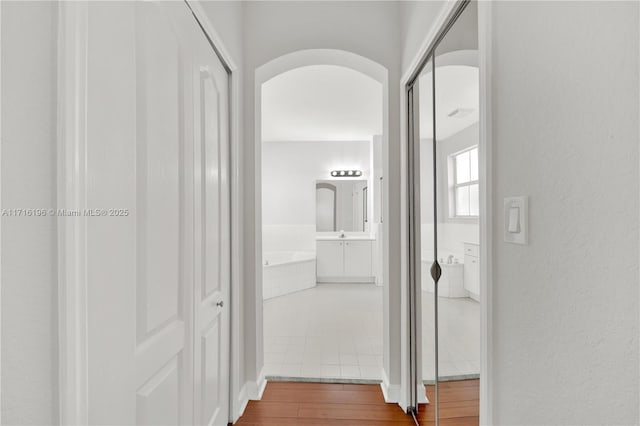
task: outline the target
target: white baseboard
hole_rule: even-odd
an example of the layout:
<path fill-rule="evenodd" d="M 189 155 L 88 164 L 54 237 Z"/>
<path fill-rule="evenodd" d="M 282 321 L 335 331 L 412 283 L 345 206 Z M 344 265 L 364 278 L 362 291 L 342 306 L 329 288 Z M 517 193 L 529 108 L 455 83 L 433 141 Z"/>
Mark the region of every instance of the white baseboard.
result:
<path fill-rule="evenodd" d="M 237 404 L 238 409 L 236 413 L 234 413 L 233 418 L 234 424 L 243 414 L 247 405 L 250 400 L 260 400 L 266 387 L 267 382 L 265 378 L 264 371 L 261 371 L 257 380 L 255 381 L 246 381 L 239 392 Z"/>
<path fill-rule="evenodd" d="M 390 384 L 387 376 L 385 371 L 383 370 L 383 374 L 382 382 L 380 385 L 386 403 L 400 403 L 400 384 Z"/>
<path fill-rule="evenodd" d="M 241 417 L 245 410 L 249 400 L 247 396 L 247 382 L 242 387 L 238 395 L 237 405 L 236 403 L 235 407 L 237 407 L 237 411 L 232 415 L 233 423 L 237 422 L 237 420 Z"/>
<path fill-rule="evenodd" d="M 418 403 L 419 403 L 427 404 L 431 402 L 428 399 L 426 391 L 426 387 L 422 384 L 418 384 L 417 391 L 417 395 Z"/>
<path fill-rule="evenodd" d="M 395 403 L 399 404 L 402 409 L 406 411 L 406 401 L 404 402 L 401 401 L 401 390 L 399 384 L 390 384 L 385 372 L 383 370 L 383 377 L 382 382 L 380 385 L 386 403 Z M 418 403 L 427 404 L 431 402 L 428 399 L 425 386 L 421 384 L 418 384 L 417 389 L 417 395 Z"/>

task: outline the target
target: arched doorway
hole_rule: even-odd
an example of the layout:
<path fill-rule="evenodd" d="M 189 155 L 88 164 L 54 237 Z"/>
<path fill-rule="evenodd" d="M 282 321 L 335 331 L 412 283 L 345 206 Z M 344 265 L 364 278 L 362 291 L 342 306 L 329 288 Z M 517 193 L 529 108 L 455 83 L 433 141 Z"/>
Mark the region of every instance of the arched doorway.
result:
<path fill-rule="evenodd" d="M 377 148 L 381 159 L 380 170 L 371 183 L 363 188 L 366 200 L 376 200 L 371 194 L 378 186 L 378 204 L 374 205 L 375 201 L 370 202 L 375 223 L 376 207 L 378 221 L 375 226 L 376 242 L 379 246 L 373 249 L 380 256 L 372 259 L 372 263 L 381 270 L 374 272 L 382 287 L 382 323 L 387 323 L 389 319 L 388 273 L 388 242 L 386 238 L 388 226 L 383 218 L 388 215 L 388 207 L 384 201 L 384 197 L 386 182 L 384 177 L 388 175 L 389 166 L 388 161 L 388 73 L 384 67 L 366 58 L 346 51 L 327 49 L 310 49 L 296 52 L 282 56 L 267 63 L 256 69 L 255 84 L 255 137 L 256 167 L 262 167 L 263 155 L 263 87 L 265 83 L 285 73 L 305 67 L 324 66 L 340 67 L 360 73 L 379 84 L 382 98 L 381 127 Z M 258 369 L 265 364 L 264 330 L 262 328 L 264 313 L 262 305 L 265 273 L 262 254 L 265 242 L 263 224 L 263 211 L 257 213 L 256 225 L 257 256 L 256 273 L 256 323 L 258 323 L 256 341 Z M 390 353 L 388 327 L 382 326 L 380 332 L 382 336 L 381 354 L 383 361 L 379 378 L 384 383 L 388 375 L 390 358 L 399 355 Z M 263 176 L 261 170 L 256 172 L 256 206 L 263 206 L 262 199 Z"/>

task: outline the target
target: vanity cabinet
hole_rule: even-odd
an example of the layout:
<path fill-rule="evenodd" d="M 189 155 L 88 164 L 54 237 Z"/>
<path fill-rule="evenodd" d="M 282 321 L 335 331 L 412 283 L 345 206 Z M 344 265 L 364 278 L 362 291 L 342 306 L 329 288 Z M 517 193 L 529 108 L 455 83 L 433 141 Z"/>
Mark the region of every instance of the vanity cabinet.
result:
<path fill-rule="evenodd" d="M 480 279 L 479 262 L 479 247 L 477 244 L 465 243 L 464 246 L 464 288 L 469 292 L 469 296 L 474 300 L 479 301 L 480 286 L 479 277 Z"/>
<path fill-rule="evenodd" d="M 343 241 L 317 241 L 316 265 L 317 271 L 316 273 L 317 277 L 329 277 L 342 276 L 344 268 Z"/>
<path fill-rule="evenodd" d="M 317 282 L 374 282 L 373 269 L 373 240 L 317 240 Z"/>

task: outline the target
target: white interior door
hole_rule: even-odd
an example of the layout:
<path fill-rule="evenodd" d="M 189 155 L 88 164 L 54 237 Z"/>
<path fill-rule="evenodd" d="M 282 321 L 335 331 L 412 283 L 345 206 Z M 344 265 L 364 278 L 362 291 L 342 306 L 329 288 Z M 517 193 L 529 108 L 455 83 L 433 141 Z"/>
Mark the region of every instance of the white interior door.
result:
<path fill-rule="evenodd" d="M 87 369 L 86 416 L 88 424 L 126 424 L 165 425 L 200 424 L 227 425 L 228 415 L 229 311 L 228 306 L 229 274 L 228 75 L 184 2 L 88 2 L 84 4 L 85 33 L 77 33 L 86 57 L 86 101 L 83 125 L 86 133 L 84 159 L 80 163 L 87 176 L 83 188 L 87 209 L 107 209 L 106 216 L 85 217 L 85 258 L 87 298 Z"/>
<path fill-rule="evenodd" d="M 210 425 L 226 425 L 228 421 L 229 387 L 228 375 L 230 339 L 229 314 L 230 270 L 230 230 L 229 155 L 228 74 L 201 33 L 195 32 L 193 45 L 196 50 L 196 61 L 193 75 L 196 111 L 195 146 L 196 205 L 195 218 L 196 232 L 195 329 L 195 391 L 196 423 Z"/>

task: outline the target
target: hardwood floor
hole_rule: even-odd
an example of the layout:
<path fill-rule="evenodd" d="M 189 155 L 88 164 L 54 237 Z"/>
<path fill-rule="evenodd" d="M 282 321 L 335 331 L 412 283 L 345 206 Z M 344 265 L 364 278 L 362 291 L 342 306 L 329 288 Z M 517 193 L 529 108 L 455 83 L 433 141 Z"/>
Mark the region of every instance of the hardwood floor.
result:
<path fill-rule="evenodd" d="M 385 403 L 379 385 L 328 384 L 320 383 L 269 382 L 261 401 L 250 401 L 243 415 L 236 424 L 240 426 L 319 425 L 365 426 L 388 426 L 414 425 L 412 418 L 404 413 L 398 405 Z M 468 380 L 455 382 L 445 382 L 440 384 L 440 425 L 479 425 L 479 380 Z M 420 406 L 418 417 L 421 425 L 434 425 L 434 407 L 426 404 Z M 433 386 L 426 386 L 428 397 L 433 400 Z"/>
<path fill-rule="evenodd" d="M 444 382 L 439 383 L 439 409 L 440 425 L 449 425 L 470 426 L 479 424 L 479 379 L 471 380 Z M 420 404 L 418 412 L 418 418 L 420 425 L 435 425 L 435 409 L 433 405 L 425 404 Z M 435 401 L 434 390 L 434 386 L 426 386 L 427 390 L 427 395 L 430 401 Z"/>

